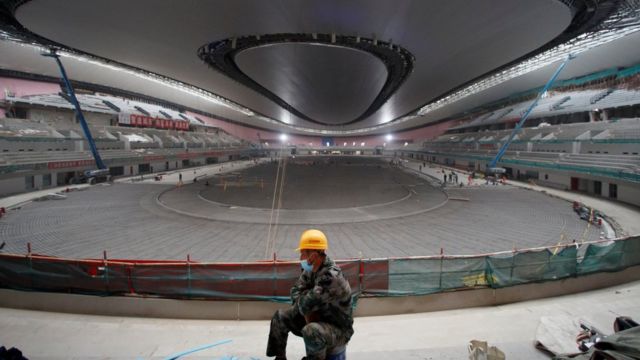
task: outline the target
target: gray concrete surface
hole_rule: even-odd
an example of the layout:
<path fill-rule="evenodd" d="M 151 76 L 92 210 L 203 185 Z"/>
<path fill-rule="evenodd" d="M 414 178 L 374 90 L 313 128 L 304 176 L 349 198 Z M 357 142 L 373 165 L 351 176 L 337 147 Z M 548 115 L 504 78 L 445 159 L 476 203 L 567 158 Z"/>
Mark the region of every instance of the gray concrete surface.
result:
<path fill-rule="evenodd" d="M 297 224 L 315 226 L 329 224 L 344 224 L 400 218 L 423 213 L 445 205 L 447 198 L 446 194 L 438 185 L 433 186 L 433 182 L 390 166 L 382 159 L 360 158 L 332 158 L 306 157 L 287 161 L 281 198 L 274 190 L 278 164 L 271 163 L 263 164 L 250 169 L 201 179 L 197 183 L 165 190 L 158 196 L 158 203 L 165 208 L 180 214 L 202 219 L 257 224 L 267 224 L 272 223 L 292 225 Z"/>
<path fill-rule="evenodd" d="M 264 259 L 267 248 L 268 225 L 261 223 L 241 223 L 188 216 L 167 209 L 157 204 L 156 197 L 168 189 L 175 198 L 171 206 L 187 205 L 212 217 L 217 209 L 203 206 L 206 202 L 195 199 L 193 195 L 202 185 L 201 181 L 176 189 L 172 174 L 159 183 L 151 180 L 133 184 L 125 182 L 92 187 L 88 190 L 68 193 L 68 199 L 29 203 L 0 220 L 0 235 L 6 243 L 5 252 L 24 253 L 29 241 L 35 253 L 74 258 L 100 258 L 104 249 L 111 258 L 184 259 L 189 253 L 195 261 L 235 261 Z M 578 239 L 593 240 L 599 238 L 599 231 L 578 219 L 568 202 L 536 192 L 508 186 L 478 186 L 448 189 L 451 199 L 443 206 L 420 214 L 373 221 L 361 221 L 347 217 L 345 223 L 327 223 L 327 218 L 340 209 L 320 210 L 316 224 L 310 221 L 304 225 L 279 225 L 271 230 L 276 235 L 274 248 L 279 258 L 289 259 L 297 257 L 293 251 L 300 233 L 309 226 L 316 226 L 327 232 L 331 240 L 330 254 L 335 258 L 431 255 L 438 254 L 441 247 L 449 254 L 473 254 L 558 244 L 563 234 L 565 240 Z M 390 213 L 409 213 L 402 201 L 379 208 L 370 220 L 383 218 Z M 416 177 L 414 182 L 427 184 L 429 179 Z M 223 215 L 236 214 L 229 209 L 221 209 Z M 425 200 L 423 209 L 429 209 L 434 205 Z M 257 217 L 261 209 L 247 215 Z M 312 186 L 308 185 L 309 196 L 313 196 Z M 433 190 L 434 197 L 442 193 Z"/>
<path fill-rule="evenodd" d="M 32 242 L 35 252 L 74 257 L 100 257 L 102 249 L 108 249 L 110 257 L 183 258 L 188 252 L 203 260 L 235 260 L 260 258 L 264 249 L 266 225 L 228 223 L 183 216 L 159 207 L 154 199 L 158 193 L 175 186 L 177 174 L 171 174 L 160 181 L 146 180 L 137 185 L 96 186 L 87 191 L 70 193 L 67 200 L 32 203 L 0 220 L 0 237 L 7 242 L 6 251 L 24 253 L 27 241 Z M 451 197 L 470 199 L 449 201 L 446 206 L 427 213 L 394 220 L 332 225 L 325 229 L 333 240 L 330 252 L 336 257 L 378 254 L 395 255 L 427 255 L 437 253 L 441 245 L 450 253 L 471 253 L 556 243 L 562 231 L 570 238 L 583 236 L 585 224 L 574 217 L 566 200 L 580 199 L 614 217 L 628 232 L 637 232 L 638 211 L 603 199 L 590 199 L 578 194 L 554 191 L 554 199 L 542 193 L 504 186 L 492 188 L 475 181 L 471 188 L 450 190 Z M 349 359 L 467 359 L 466 343 L 472 339 L 486 340 L 505 351 L 508 359 L 536 360 L 548 358 L 535 351 L 531 345 L 541 320 L 559 322 L 586 319 L 606 328 L 618 314 L 640 318 L 638 300 L 640 281 L 625 285 L 586 293 L 501 306 L 405 315 L 358 318 L 355 325 L 356 333 L 348 349 Z M 264 358 L 268 321 L 230 321 L 184 320 L 63 314 L 0 308 L 0 344 L 20 347 L 30 359 L 70 359 L 103 358 L 108 359 L 157 358 L 222 339 L 232 339 L 233 343 L 199 353 L 197 358 L 217 358 L 233 354 L 241 359 Z M 290 254 L 303 225 L 279 227 L 276 246 L 280 255 Z M 289 350 L 290 358 L 300 358 L 304 353 L 302 340 L 292 337 Z M 439 168 L 427 168 L 422 172 L 437 177 L 442 175 Z M 592 229 L 586 232 L 588 239 L 597 237 L 597 232 Z M 419 169 L 416 162 L 406 164 L 410 168 Z"/>
<path fill-rule="evenodd" d="M 379 158 L 331 157 L 306 157 L 288 158 L 285 165 L 283 189 L 280 208 L 285 209 L 329 209 L 359 207 L 396 201 L 412 194 L 410 190 L 420 179 L 390 167 L 387 162 Z M 228 175 L 224 177 L 218 176 L 211 181 L 211 185 L 201 190 L 200 195 L 207 200 L 237 206 L 272 209 L 275 180 L 278 173 L 278 163 L 274 161 L 236 172 L 234 176 Z"/>
<path fill-rule="evenodd" d="M 613 218 L 621 225 L 624 233 L 619 235 L 636 235 L 640 234 L 640 222 L 637 220 L 640 216 L 640 208 L 627 204 L 618 201 L 614 201 L 607 198 L 574 191 L 567 191 L 556 189 L 546 187 L 524 182 L 508 180 L 506 183 L 513 186 L 537 191 L 550 196 L 572 202 L 577 201 L 581 202 L 604 213 Z M 405 168 L 411 171 L 424 174 L 441 180 L 443 171 L 448 173 L 452 171 L 459 174 L 459 178 L 466 183 L 466 178 L 469 172 L 438 165 L 427 163 L 427 166 L 419 170 L 423 162 L 411 160 L 403 162 Z M 476 179 L 472 181 L 472 187 L 480 187 L 484 186 L 484 181 L 480 179 Z"/>
<path fill-rule="evenodd" d="M 580 294 L 499 306 L 405 315 L 355 318 L 355 333 L 348 347 L 348 358 L 353 360 L 376 359 L 418 359 L 459 360 L 468 358 L 466 346 L 471 339 L 485 340 L 503 350 L 509 360 L 540 360 L 549 358 L 534 349 L 533 344 L 541 320 L 561 322 L 585 320 L 610 332 L 614 317 L 622 315 L 640 319 L 640 281 L 624 285 Z M 6 346 L 17 346 L 31 359 L 160 359 L 174 353 L 225 339 L 232 339 L 232 343 L 200 352 L 188 358 L 217 359 L 232 355 L 242 359 L 267 359 L 264 354 L 269 326 L 269 321 L 235 321 L 185 320 L 65 314 L 0 308 L 0 342 Z M 288 358 L 297 359 L 304 355 L 304 345 L 300 338 L 290 336 Z"/>

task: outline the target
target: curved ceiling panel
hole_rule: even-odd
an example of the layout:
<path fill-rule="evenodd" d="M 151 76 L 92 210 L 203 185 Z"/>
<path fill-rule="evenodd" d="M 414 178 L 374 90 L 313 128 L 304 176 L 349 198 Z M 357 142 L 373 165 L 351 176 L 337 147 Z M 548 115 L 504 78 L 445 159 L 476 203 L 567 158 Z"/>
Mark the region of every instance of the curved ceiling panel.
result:
<path fill-rule="evenodd" d="M 258 113 L 290 125 L 320 130 L 331 129 L 350 130 L 382 124 L 416 110 L 426 103 L 459 86 L 537 49 L 562 33 L 572 21 L 572 12 L 562 1 L 546 0 L 524 1 L 502 0 L 483 1 L 347 0 L 308 1 L 296 0 L 227 0 L 211 1 L 139 0 L 135 1 L 121 0 L 99 1 L 76 0 L 56 1 L 33 0 L 19 3 L 14 15 L 20 23 L 34 33 L 69 47 L 184 82 L 223 96 Z M 360 121 L 347 125 L 333 126 L 311 122 L 292 113 L 253 89 L 219 72 L 213 71 L 198 56 L 198 48 L 214 39 L 230 39 L 235 37 L 283 34 L 330 34 L 357 35 L 397 44 L 415 57 L 413 71 L 380 107 Z M 302 69 L 286 69 L 294 76 L 286 81 L 299 85 L 295 91 L 284 89 L 279 94 L 319 119 L 340 122 L 357 112 L 370 98 L 369 88 L 362 97 L 335 100 L 325 88 L 306 78 L 310 74 Z M 269 65 L 260 70 L 256 67 L 252 77 L 263 82 L 275 93 L 282 90 L 265 83 L 278 81 L 274 78 L 288 73 Z M 367 76 L 384 77 L 384 73 L 372 73 L 347 65 L 338 72 L 351 75 L 355 82 Z M 348 63 L 352 53 L 344 50 L 335 60 L 329 55 L 323 55 L 325 60 Z M 312 103 L 321 98 L 340 104 L 339 108 Z M 248 122 L 246 114 L 229 115 L 233 120 Z M 283 59 L 267 58 L 264 63 L 278 65 Z M 351 89 L 340 89 L 349 92 L 358 92 L 356 83 Z M 265 51 L 264 56 L 276 56 Z M 77 79 L 92 82 L 90 78 Z"/>
<path fill-rule="evenodd" d="M 370 106 L 382 88 L 387 78 L 387 70 L 383 63 L 377 58 L 367 53 L 354 49 L 318 44 L 299 44 L 285 43 L 251 48 L 243 51 L 235 56 L 235 62 L 245 74 L 301 112 L 311 118 L 324 123 L 334 125 L 349 122 L 358 117 Z"/>

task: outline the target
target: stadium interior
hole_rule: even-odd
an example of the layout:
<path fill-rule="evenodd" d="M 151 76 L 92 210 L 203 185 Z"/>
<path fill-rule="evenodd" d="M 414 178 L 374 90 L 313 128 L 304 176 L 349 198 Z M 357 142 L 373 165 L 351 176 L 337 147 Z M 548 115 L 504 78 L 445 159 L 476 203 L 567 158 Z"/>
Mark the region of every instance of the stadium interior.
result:
<path fill-rule="evenodd" d="M 158 1 L 70 1 L 61 2 L 0 0 L 0 360 L 12 346 L 28 359 L 81 358 L 152 358 L 263 359 L 273 311 L 291 306 L 290 289 L 302 271 L 295 249 L 304 230 L 321 229 L 329 239 L 328 255 L 338 263 L 352 290 L 355 335 L 348 345 L 326 359 L 547 359 L 563 354 L 596 351 L 599 341 L 619 341 L 610 325 L 619 317 L 640 319 L 640 3 L 636 0 L 436 1 L 303 0 L 186 2 Z M 610 356 L 614 359 L 640 359 L 640 333 L 634 332 L 635 343 Z M 288 358 L 303 358 L 306 345 L 298 338 L 290 340 Z M 499 349 L 480 349 L 474 340 L 486 341 Z M 591 336 L 576 345 L 576 334 Z"/>

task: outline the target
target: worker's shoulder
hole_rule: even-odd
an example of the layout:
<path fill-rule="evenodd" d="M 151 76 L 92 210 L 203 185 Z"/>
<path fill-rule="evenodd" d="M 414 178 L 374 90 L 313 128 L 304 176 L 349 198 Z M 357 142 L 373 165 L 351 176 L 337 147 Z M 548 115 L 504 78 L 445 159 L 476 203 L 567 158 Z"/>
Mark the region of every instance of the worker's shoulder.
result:
<path fill-rule="evenodd" d="M 343 277 L 342 271 L 341 269 L 334 261 L 327 257 L 325 260 L 323 268 L 321 271 L 323 277 L 329 277 L 334 278 Z"/>

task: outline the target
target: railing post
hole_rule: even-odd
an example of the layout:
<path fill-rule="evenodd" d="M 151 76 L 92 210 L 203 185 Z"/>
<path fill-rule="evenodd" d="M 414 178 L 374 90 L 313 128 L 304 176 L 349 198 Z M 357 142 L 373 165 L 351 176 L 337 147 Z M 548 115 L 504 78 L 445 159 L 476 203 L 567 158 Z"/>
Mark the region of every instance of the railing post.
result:
<path fill-rule="evenodd" d="M 133 265 L 127 266 L 127 275 L 128 283 L 130 294 L 135 294 L 135 290 L 133 285 L 132 274 L 132 270 L 135 265 L 136 264 L 131 264 Z"/>
<path fill-rule="evenodd" d="M 510 272 L 509 285 L 512 285 L 513 283 L 513 273 L 515 265 L 515 259 L 517 252 L 517 250 L 515 246 L 514 247 L 512 253 L 512 259 L 511 263 Z"/>
<path fill-rule="evenodd" d="M 191 262 L 190 258 L 190 254 L 187 254 L 187 278 L 188 286 L 187 297 L 189 297 L 190 298 L 192 293 L 191 284 L 191 273 L 190 262 Z"/>
<path fill-rule="evenodd" d="M 31 284 L 31 288 L 33 288 L 33 274 L 32 257 L 31 244 L 29 241 L 27 244 L 27 257 L 29 265 L 29 279 Z"/>
<path fill-rule="evenodd" d="M 573 239 L 571 246 L 575 247 L 576 251 L 576 254 L 574 264 L 575 265 L 573 269 L 573 277 L 577 277 L 578 275 L 578 252 L 579 246 L 576 241 L 577 240 Z"/>
<path fill-rule="evenodd" d="M 363 292 L 363 287 L 364 269 L 364 265 L 362 257 L 360 257 L 359 260 L 359 265 L 358 284 L 358 288 L 359 294 L 362 294 Z"/>
<path fill-rule="evenodd" d="M 107 254 L 106 250 L 103 250 L 103 262 L 104 270 L 105 286 L 105 290 L 108 294 L 109 290 L 109 272 L 108 265 Z"/>
<path fill-rule="evenodd" d="M 272 265 L 273 269 L 272 268 L 273 280 L 273 295 L 274 297 L 277 296 L 277 279 L 278 275 L 277 266 L 277 256 L 275 251 L 273 254 L 273 261 Z"/>
<path fill-rule="evenodd" d="M 439 290 L 442 290 L 442 282 L 443 268 L 444 254 L 444 250 L 441 246 L 440 251 L 440 262 L 439 281 Z"/>

